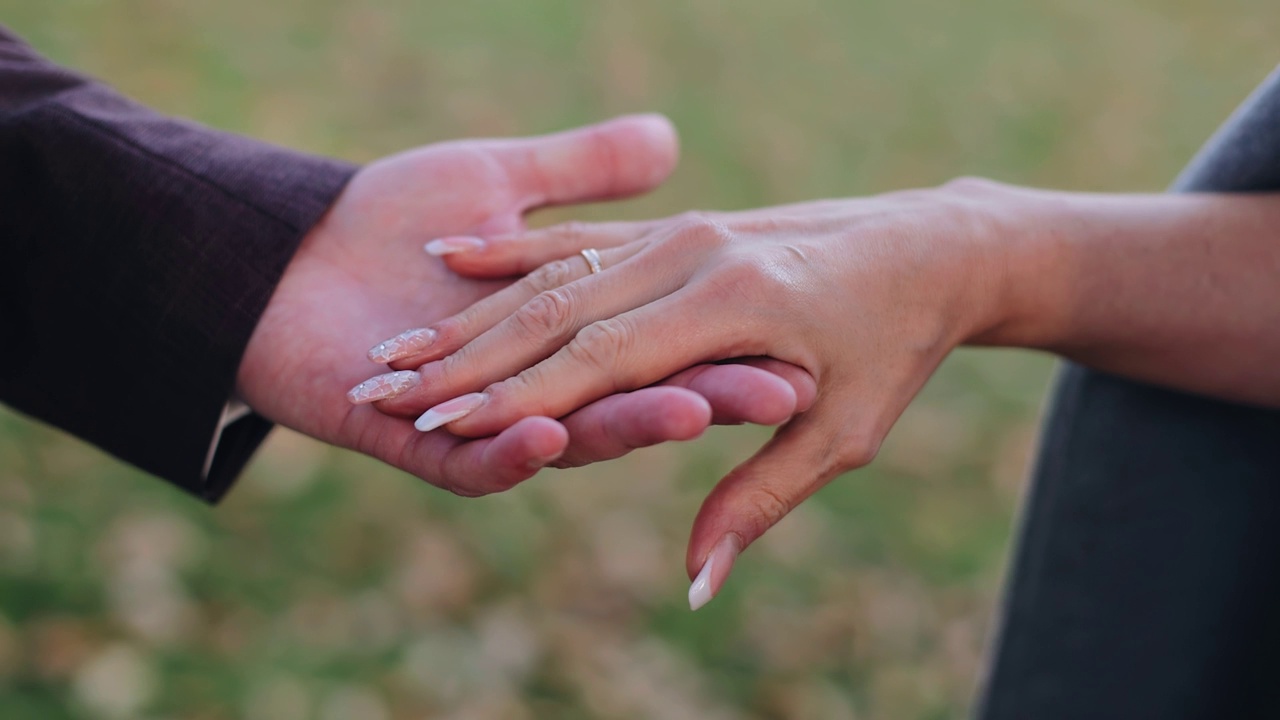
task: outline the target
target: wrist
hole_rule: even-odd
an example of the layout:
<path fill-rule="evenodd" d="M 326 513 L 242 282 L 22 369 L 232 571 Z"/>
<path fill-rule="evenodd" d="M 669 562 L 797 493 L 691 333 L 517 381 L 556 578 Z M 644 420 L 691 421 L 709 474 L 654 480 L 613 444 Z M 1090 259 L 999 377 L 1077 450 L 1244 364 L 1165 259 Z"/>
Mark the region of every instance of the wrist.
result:
<path fill-rule="evenodd" d="M 972 250 L 975 299 L 970 304 L 972 311 L 959 342 L 970 345 L 1039 348 L 1052 347 L 1063 331 L 1066 309 L 1069 305 L 1073 263 L 1070 252 L 1074 218 L 1074 194 L 1025 188 L 986 181 L 966 180 L 945 185 L 949 191 L 959 193 L 972 217 Z"/>

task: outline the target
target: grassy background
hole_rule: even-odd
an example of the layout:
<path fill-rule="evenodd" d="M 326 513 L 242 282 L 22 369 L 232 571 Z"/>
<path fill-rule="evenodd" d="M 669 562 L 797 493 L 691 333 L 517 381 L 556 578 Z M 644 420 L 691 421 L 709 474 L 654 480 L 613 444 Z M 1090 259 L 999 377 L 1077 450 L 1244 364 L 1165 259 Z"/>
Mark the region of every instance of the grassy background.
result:
<path fill-rule="evenodd" d="M 248 720 L 451 718 L 950 718 L 963 716 L 973 699 L 1050 362 L 1027 354 L 961 352 L 948 363 L 899 425 L 873 467 L 838 480 L 746 554 L 723 596 L 695 615 L 684 604 L 683 550 L 689 522 L 710 485 L 766 437 L 758 428 L 723 429 L 694 444 L 648 450 L 610 466 L 544 475 L 502 497 L 461 501 L 371 462 L 279 431 L 224 505 L 212 511 L 54 431 L 0 410 L 0 715 L 6 718 L 244 718 Z M 1007 181 L 1095 190 L 1157 190 L 1166 184 L 1209 132 L 1274 64 L 1280 9 L 1272 0 L 973 0 L 734 0 L 686 0 L 468 3 L 418 0 L 0 0 L 0 18 L 56 59 L 95 73 L 151 105 L 235 131 L 355 161 L 452 136 L 537 133 L 639 109 L 667 112 L 683 131 L 685 160 L 665 190 L 620 207 L 587 209 L 583 217 L 662 215 L 695 206 L 728 208 L 937 183 L 959 174 L 983 174 Z"/>

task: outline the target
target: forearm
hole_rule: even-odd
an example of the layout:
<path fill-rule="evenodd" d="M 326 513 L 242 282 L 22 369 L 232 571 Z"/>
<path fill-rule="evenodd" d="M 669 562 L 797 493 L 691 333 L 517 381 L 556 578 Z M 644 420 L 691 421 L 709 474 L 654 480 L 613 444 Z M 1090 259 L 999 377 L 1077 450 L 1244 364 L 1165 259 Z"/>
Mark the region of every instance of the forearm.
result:
<path fill-rule="evenodd" d="M 976 343 L 1044 349 L 1106 372 L 1192 392 L 1246 403 L 1280 406 L 1280 194 L 1240 194 L 1099 195 L 1006 189 L 1009 201 L 994 223 L 1001 289 L 996 322 L 973 337 Z"/>
<path fill-rule="evenodd" d="M 246 343 L 296 245 L 344 185 L 352 170 L 347 166 L 274 148 L 149 111 L 98 83 L 51 64 L 0 27 L 0 326 L 10 349 L 0 361 L 0 401 L 79 436 L 132 463 L 209 499 L 220 495 L 265 431 L 265 421 L 223 440 L 212 478 L 202 472 L 208 448 Z"/>

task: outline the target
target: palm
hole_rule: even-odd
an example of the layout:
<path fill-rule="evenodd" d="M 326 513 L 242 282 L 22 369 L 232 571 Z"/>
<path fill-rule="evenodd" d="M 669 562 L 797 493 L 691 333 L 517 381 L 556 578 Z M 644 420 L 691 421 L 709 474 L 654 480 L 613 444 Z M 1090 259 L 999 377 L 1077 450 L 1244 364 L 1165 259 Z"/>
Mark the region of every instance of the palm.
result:
<path fill-rule="evenodd" d="M 362 171 L 299 253 L 262 320 L 260 334 L 272 342 L 245 359 L 266 361 L 263 371 L 243 374 L 255 378 L 240 389 L 246 400 L 262 414 L 324 440 L 362 450 L 369 450 L 351 417 L 355 409 L 345 400 L 344 391 L 374 370 L 363 355 L 371 345 L 403 327 L 432 321 L 459 309 L 497 288 L 499 283 L 462 279 L 422 253 L 422 243 L 437 236 L 478 231 L 482 225 L 517 225 L 521 213 L 507 178 L 476 154 L 441 147 L 395 157 Z"/>

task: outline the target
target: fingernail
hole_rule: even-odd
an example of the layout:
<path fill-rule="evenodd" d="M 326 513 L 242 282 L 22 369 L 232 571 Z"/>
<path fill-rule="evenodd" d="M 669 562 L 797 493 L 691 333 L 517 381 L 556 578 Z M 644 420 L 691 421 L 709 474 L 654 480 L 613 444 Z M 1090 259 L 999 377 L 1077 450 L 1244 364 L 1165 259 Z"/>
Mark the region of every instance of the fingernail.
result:
<path fill-rule="evenodd" d="M 389 363 L 419 352 L 430 346 L 436 338 L 436 332 L 430 329 L 422 328 L 407 331 L 380 343 L 368 352 L 368 356 L 371 361 L 379 363 Z"/>
<path fill-rule="evenodd" d="M 397 396 L 421 384 L 421 378 L 417 372 L 411 371 L 397 371 L 373 377 L 357 385 L 347 393 L 347 397 L 352 404 L 364 404 Z"/>
<path fill-rule="evenodd" d="M 483 393 L 470 393 L 434 406 L 419 417 L 415 423 L 415 428 L 422 432 L 427 432 L 435 429 L 466 416 L 478 409 L 487 399 L 487 395 Z"/>
<path fill-rule="evenodd" d="M 427 243 L 424 248 L 429 255 L 436 256 L 441 256 L 478 250 L 485 246 L 485 242 L 479 238 L 468 236 L 452 236 L 433 240 Z"/>
<path fill-rule="evenodd" d="M 529 470 L 539 470 L 560 458 L 561 454 L 558 453 L 554 455 L 544 457 L 531 459 L 526 465 Z"/>
<path fill-rule="evenodd" d="M 726 535 L 708 555 L 702 568 L 689 588 L 688 597 L 691 610 L 696 611 L 710 601 L 726 580 L 736 558 L 740 551 L 737 539 L 732 535 Z"/>

